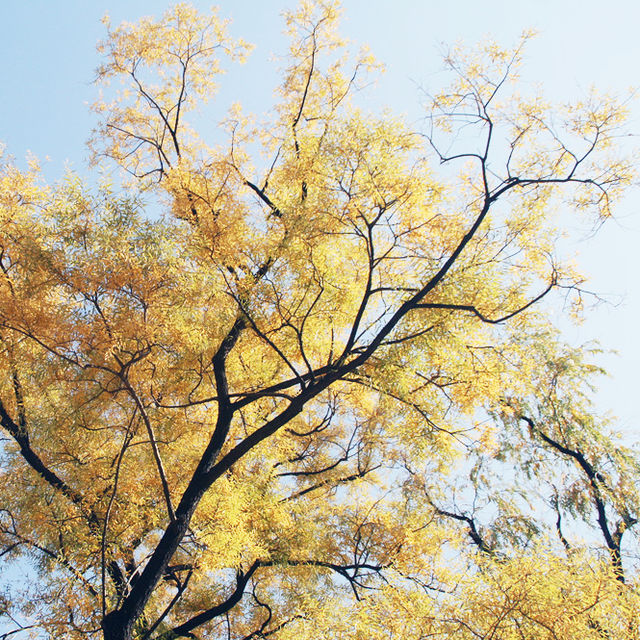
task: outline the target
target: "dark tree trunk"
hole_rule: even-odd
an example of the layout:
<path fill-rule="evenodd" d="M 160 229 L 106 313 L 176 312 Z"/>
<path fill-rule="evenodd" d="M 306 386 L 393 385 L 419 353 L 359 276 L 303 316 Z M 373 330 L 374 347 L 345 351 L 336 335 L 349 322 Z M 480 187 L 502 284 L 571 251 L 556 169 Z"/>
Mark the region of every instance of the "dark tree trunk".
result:
<path fill-rule="evenodd" d="M 104 636 L 104 640 L 131 640 L 134 621 L 132 620 L 126 620 L 121 611 L 116 610 L 111 612 L 105 616 L 101 625 L 103 629 Z"/>

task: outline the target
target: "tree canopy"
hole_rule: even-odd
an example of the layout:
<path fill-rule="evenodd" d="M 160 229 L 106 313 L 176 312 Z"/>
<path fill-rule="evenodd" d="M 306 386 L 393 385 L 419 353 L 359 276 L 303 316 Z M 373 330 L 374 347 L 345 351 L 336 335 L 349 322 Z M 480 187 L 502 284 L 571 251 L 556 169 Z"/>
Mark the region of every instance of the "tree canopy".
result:
<path fill-rule="evenodd" d="M 584 279 L 557 247 L 568 215 L 604 222 L 634 175 L 631 161 L 615 145 L 625 126 L 625 106 L 596 90 L 571 105 L 554 105 L 517 87 L 517 73 L 528 34 L 511 50 L 486 41 L 474 50 L 454 49 L 445 61 L 452 82 L 426 101 L 423 121 L 416 124 L 359 103 L 360 90 L 380 68 L 367 50 L 355 54 L 337 30 L 341 8 L 333 0 L 304 0 L 285 16 L 289 47 L 275 106 L 266 116 L 247 115 L 236 105 L 208 140 L 198 126 L 228 64 L 242 62 L 252 47 L 230 36 L 224 19 L 180 3 L 161 17 L 108 28 L 97 78 L 105 93 L 93 107 L 101 122 L 90 140 L 95 162 L 116 162 L 128 175 L 124 185 L 91 187 L 75 174 L 52 186 L 42 181 L 36 161 L 22 171 L 7 158 L 0 173 L 0 423 L 1 427 L 0 554 L 7 566 L 32 566 L 39 580 L 3 590 L 0 616 L 7 637 L 149 639 L 486 638 L 638 638 L 640 604 L 637 587 L 638 456 L 590 400 L 599 375 L 597 348 L 572 349 L 551 324 L 548 305 L 560 302 L 573 314 L 581 311 Z M 161 204 L 163 216 L 145 212 L 149 201 Z"/>

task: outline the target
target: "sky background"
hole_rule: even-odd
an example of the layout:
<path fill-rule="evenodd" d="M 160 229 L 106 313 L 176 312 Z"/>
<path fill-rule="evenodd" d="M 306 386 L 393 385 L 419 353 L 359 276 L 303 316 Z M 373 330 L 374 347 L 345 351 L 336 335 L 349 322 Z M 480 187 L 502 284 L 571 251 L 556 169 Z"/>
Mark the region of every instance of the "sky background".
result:
<path fill-rule="evenodd" d="M 528 45 L 523 80 L 538 83 L 548 99 L 562 103 L 585 94 L 591 85 L 621 96 L 640 83 L 640 34 L 640 3 L 624 0 L 597 1 L 559 0 L 460 0 L 451 3 L 411 0 L 344 0 L 343 34 L 357 43 L 367 44 L 387 69 L 376 90 L 376 100 L 413 120 L 420 118 L 420 90 L 436 92 L 443 82 L 441 56 L 448 46 L 460 42 L 473 44 L 489 36 L 505 46 L 514 45 L 523 29 L 537 29 L 538 37 Z M 160 15 L 171 3 L 157 0 L 0 0 L 0 139 L 20 166 L 29 151 L 41 159 L 47 180 L 60 179 L 68 165 L 83 175 L 88 174 L 86 142 L 95 121 L 87 106 L 98 96 L 92 80 L 99 61 L 94 44 L 106 34 L 100 19 L 108 12 L 114 25 L 125 19 L 131 22 L 144 15 Z M 571 225 L 575 249 L 580 255 L 579 263 L 591 280 L 589 287 L 616 303 L 586 310 L 586 322 L 577 329 L 566 326 L 567 338 L 576 344 L 597 338 L 604 348 L 617 350 L 618 356 L 605 356 L 601 362 L 610 370 L 611 378 L 603 383 L 597 401 L 600 409 L 618 414 L 620 427 L 637 440 L 640 412 L 638 393 L 640 351 L 638 324 L 640 312 L 640 191 L 636 186 L 618 208 L 616 218 L 590 238 L 590 227 Z M 264 112 L 271 106 L 278 76 L 273 56 L 286 51 L 281 10 L 296 3 L 277 0 L 223 0 L 217 3 L 222 15 L 233 19 L 230 32 L 257 45 L 248 63 L 227 76 L 221 101 L 212 105 L 211 116 L 216 122 L 225 116 L 225 102 L 240 100 L 249 111 Z M 626 141 L 640 146 L 640 101 L 631 105 L 630 131 L 639 136 Z M 212 3 L 196 1 L 191 3 L 205 11 Z"/>

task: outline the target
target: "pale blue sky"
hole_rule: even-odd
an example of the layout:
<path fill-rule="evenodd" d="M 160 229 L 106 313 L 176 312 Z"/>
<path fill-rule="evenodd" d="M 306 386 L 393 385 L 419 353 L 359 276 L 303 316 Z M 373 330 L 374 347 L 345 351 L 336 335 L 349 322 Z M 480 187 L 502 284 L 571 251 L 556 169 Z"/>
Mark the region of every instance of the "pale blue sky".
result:
<path fill-rule="evenodd" d="M 615 0 L 605 3 L 588 0 L 500 0 L 443 2 L 410 0 L 346 0 L 343 33 L 357 42 L 369 44 L 374 54 L 387 65 L 387 72 L 379 87 L 379 101 L 413 118 L 420 117 L 418 87 L 437 90 L 440 80 L 439 52 L 459 39 L 470 44 L 490 35 L 505 45 L 513 44 L 523 29 L 536 28 L 540 34 L 529 47 L 524 75 L 527 80 L 539 82 L 549 98 L 562 101 L 581 95 L 592 84 L 619 94 L 640 83 L 640 34 L 640 4 L 629 0 Z M 171 3 L 160 0 L 0 0 L 0 139 L 6 143 L 8 153 L 21 162 L 28 150 L 41 158 L 50 157 L 44 171 L 49 179 L 60 178 L 67 160 L 79 172 L 85 172 L 85 143 L 94 121 L 86 106 L 97 96 L 91 81 L 98 59 L 93 45 L 105 33 L 100 19 L 107 11 L 115 23 L 161 12 Z M 616 309 L 604 306 L 587 313 L 587 323 L 578 331 L 571 331 L 571 340 L 599 339 L 604 347 L 618 349 L 620 357 L 605 361 L 613 376 L 600 395 L 599 404 L 620 416 L 622 426 L 634 429 L 640 420 L 640 411 L 635 402 L 640 354 L 637 317 L 640 313 L 640 193 L 636 190 L 618 210 L 618 220 L 606 226 L 596 238 L 578 243 L 585 271 L 593 276 L 591 289 L 625 298 Z M 232 33 L 258 45 L 247 65 L 227 78 L 225 97 L 243 102 L 257 112 L 269 108 L 276 79 L 274 64 L 268 62 L 272 53 L 283 53 L 286 45 L 281 35 L 280 9 L 293 3 L 287 0 L 221 0 L 221 14 L 233 18 Z M 633 106 L 631 129 L 640 134 L 640 103 Z M 212 3 L 197 1 L 195 5 L 205 10 Z M 221 119 L 224 111 L 215 108 L 213 118 Z"/>

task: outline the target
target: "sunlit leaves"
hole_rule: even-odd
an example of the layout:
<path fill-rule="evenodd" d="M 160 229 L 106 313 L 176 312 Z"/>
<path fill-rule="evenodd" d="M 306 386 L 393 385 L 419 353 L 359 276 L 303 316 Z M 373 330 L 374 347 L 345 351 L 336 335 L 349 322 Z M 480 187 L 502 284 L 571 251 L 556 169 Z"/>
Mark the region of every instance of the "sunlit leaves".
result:
<path fill-rule="evenodd" d="M 164 638 L 195 633 L 234 638 L 557 637 L 631 637 L 637 575 L 638 457 L 609 430 L 610 420 L 595 414 L 589 396 L 599 370 L 586 354 L 564 347 L 550 327 L 541 301 L 559 292 L 580 302 L 582 278 L 557 247 L 562 201 L 605 218 L 631 177 L 630 161 L 614 154 L 626 112 L 614 99 L 594 93 L 584 102 L 561 108 L 512 88 L 528 34 L 513 51 L 488 43 L 470 54 L 456 48 L 446 60 L 453 84 L 434 97 L 419 128 L 388 112 L 372 112 L 357 93 L 377 65 L 366 50 L 356 54 L 336 31 L 341 10 L 336 2 L 304 2 L 284 16 L 290 43 L 275 106 L 267 115 L 249 116 L 236 104 L 217 130 L 196 135 L 187 120 L 217 92 L 224 59 L 243 60 L 250 46 L 229 36 L 223 19 L 179 4 L 162 17 L 108 29 L 98 81 L 120 85 L 94 106 L 102 121 L 92 140 L 97 156 L 112 158 L 134 178 L 121 193 L 106 183 L 92 190 L 73 174 L 57 185 L 45 186 L 34 161 L 23 173 L 7 161 L 0 175 L 0 421 L 4 430 L 0 530 L 3 558 L 33 558 L 44 587 L 33 586 L 32 605 L 15 597 L 13 604 L 52 637 L 97 637 L 101 624 L 108 638 Z M 150 197 L 165 215 L 145 212 Z"/>

